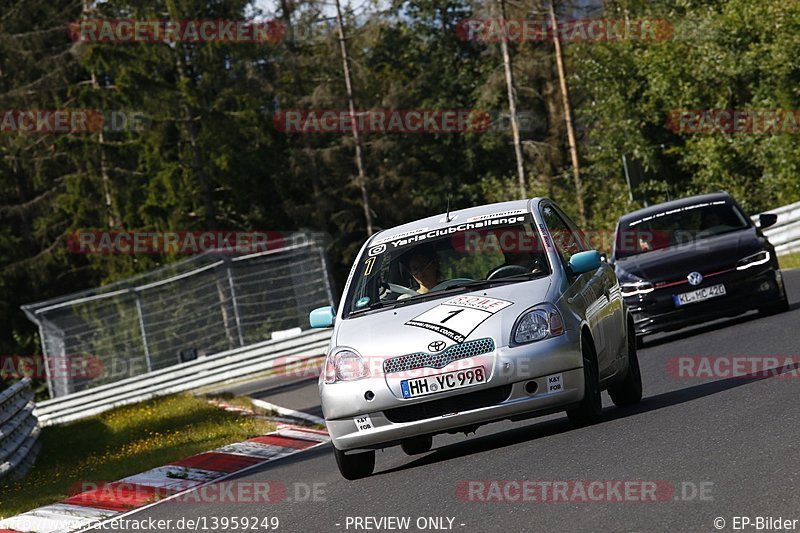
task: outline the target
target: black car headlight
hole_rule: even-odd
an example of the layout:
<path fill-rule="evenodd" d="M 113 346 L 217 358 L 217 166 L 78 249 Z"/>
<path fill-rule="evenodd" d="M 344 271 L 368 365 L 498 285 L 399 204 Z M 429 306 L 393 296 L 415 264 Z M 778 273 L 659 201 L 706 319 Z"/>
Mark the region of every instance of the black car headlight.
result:
<path fill-rule="evenodd" d="M 624 297 L 628 297 L 642 294 L 646 294 L 653 291 L 654 287 L 652 283 L 642 280 L 638 281 L 626 282 L 620 282 L 621 292 Z"/>
<path fill-rule="evenodd" d="M 541 304 L 524 312 L 517 320 L 512 331 L 512 343 L 517 344 L 525 344 L 561 335 L 564 331 L 564 325 L 562 317 L 558 310 L 552 304 Z"/>
<path fill-rule="evenodd" d="M 737 262 L 736 269 L 739 270 L 744 270 L 751 267 L 761 265 L 769 262 L 771 257 L 770 253 L 766 250 L 763 250 L 757 253 L 746 257 Z"/>
<path fill-rule="evenodd" d="M 622 296 L 627 297 L 648 293 L 653 291 L 654 287 L 652 283 L 630 273 L 625 271 L 617 271 L 618 279 L 619 279 Z"/>

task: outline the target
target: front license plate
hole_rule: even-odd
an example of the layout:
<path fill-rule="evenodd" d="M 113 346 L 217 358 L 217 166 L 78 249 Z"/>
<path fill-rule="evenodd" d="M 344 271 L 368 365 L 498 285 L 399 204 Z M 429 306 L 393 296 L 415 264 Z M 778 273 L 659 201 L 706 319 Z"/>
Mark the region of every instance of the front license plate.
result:
<path fill-rule="evenodd" d="M 474 368 L 460 370 L 443 374 L 401 381 L 401 387 L 403 398 L 410 398 L 443 392 L 467 387 L 486 382 L 486 374 L 482 366 Z"/>
<path fill-rule="evenodd" d="M 726 290 L 723 284 L 713 286 L 707 287 L 693 291 L 676 295 L 673 296 L 676 306 L 682 306 L 726 295 Z"/>

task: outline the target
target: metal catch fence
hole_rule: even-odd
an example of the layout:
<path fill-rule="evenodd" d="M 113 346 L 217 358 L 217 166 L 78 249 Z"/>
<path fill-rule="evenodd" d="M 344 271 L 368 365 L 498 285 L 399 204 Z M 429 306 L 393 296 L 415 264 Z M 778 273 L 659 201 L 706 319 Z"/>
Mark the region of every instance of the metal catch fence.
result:
<path fill-rule="evenodd" d="M 284 234 L 281 246 L 248 255 L 207 253 L 174 263 L 145 274 L 96 289 L 68 295 L 57 299 L 23 306 L 27 316 L 39 326 L 50 398 L 55 398 L 229 350 L 308 329 L 308 312 L 317 306 L 333 305 L 333 295 L 325 249 L 325 235 L 314 233 Z"/>

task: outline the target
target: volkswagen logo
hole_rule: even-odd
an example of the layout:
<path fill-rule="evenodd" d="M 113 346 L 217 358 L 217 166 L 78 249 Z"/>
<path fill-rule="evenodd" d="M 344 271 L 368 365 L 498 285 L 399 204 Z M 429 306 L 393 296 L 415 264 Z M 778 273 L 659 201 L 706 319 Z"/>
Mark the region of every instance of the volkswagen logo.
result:
<path fill-rule="evenodd" d="M 691 272 L 687 277 L 688 281 L 692 286 L 696 286 L 702 283 L 703 279 L 703 275 L 698 272 Z"/>
<path fill-rule="evenodd" d="M 435 341 L 431 342 L 428 346 L 428 349 L 432 352 L 438 352 L 445 348 L 447 342 L 439 340 L 441 341 Z"/>

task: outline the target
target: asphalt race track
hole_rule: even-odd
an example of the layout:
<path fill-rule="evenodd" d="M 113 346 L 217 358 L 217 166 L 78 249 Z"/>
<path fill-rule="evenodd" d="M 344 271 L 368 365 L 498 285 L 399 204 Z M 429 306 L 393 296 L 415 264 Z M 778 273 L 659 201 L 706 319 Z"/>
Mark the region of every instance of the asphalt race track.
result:
<path fill-rule="evenodd" d="M 752 314 L 653 338 L 639 353 L 646 398 L 635 408 L 617 409 L 605 395 L 605 416 L 601 424 L 574 430 L 563 414 L 516 423 L 504 422 L 482 427 L 476 435 L 435 437 L 433 452 L 409 458 L 398 447 L 377 454 L 376 475 L 353 483 L 340 478 L 329 445 L 276 462 L 240 477 L 237 482 L 276 481 L 287 485 L 289 499 L 298 499 L 296 487 L 317 486 L 316 501 L 284 501 L 277 503 L 162 503 L 128 515 L 128 519 L 197 517 L 278 516 L 281 531 L 365 531 L 373 522 L 354 527 L 353 517 L 410 517 L 410 531 L 418 531 L 417 518 L 444 517 L 453 519 L 452 530 L 468 532 L 555 531 L 718 531 L 716 519 L 725 519 L 723 531 L 734 531 L 734 517 L 800 519 L 800 406 L 800 367 L 781 365 L 781 376 L 724 377 L 718 368 L 712 377 L 694 377 L 678 374 L 677 357 L 777 356 L 780 360 L 800 356 L 800 271 L 785 273 L 792 310 L 769 318 Z M 674 489 L 670 492 L 658 492 L 660 501 L 577 501 L 573 494 L 568 501 L 472 501 L 457 489 L 472 480 L 495 481 L 508 489 L 507 479 L 560 481 L 646 480 Z M 314 381 L 281 388 L 279 397 L 262 394 L 268 401 L 313 411 Z M 291 405 L 293 394 L 298 394 L 300 405 Z"/>

